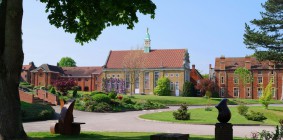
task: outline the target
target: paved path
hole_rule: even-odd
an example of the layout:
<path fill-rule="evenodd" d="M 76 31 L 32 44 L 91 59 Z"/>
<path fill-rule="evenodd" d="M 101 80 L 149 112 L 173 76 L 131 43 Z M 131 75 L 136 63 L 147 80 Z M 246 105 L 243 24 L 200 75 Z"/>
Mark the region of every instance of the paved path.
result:
<path fill-rule="evenodd" d="M 214 125 L 203 125 L 183 124 L 163 122 L 151 121 L 139 119 L 138 116 L 143 114 L 150 113 L 158 112 L 162 111 L 175 110 L 180 107 L 171 107 L 168 109 L 151 110 L 143 111 L 137 111 L 114 113 L 100 113 L 86 112 L 78 111 L 74 110 L 75 122 L 85 122 L 86 124 L 82 126 L 82 131 L 103 131 L 126 132 L 157 132 L 178 133 L 187 133 L 197 135 L 214 135 L 214 129 L 215 129 Z M 233 126 L 234 136 L 245 137 L 250 137 L 252 132 L 258 132 L 262 130 L 274 131 L 274 126 Z M 57 122 L 57 120 L 51 120 L 47 121 L 32 122 L 24 123 L 24 127 L 27 132 L 49 131 L 50 124 Z M 59 112 L 59 107 L 57 106 L 53 108 L 55 108 L 56 112 Z M 190 108 L 199 108 L 199 106 L 190 106 Z"/>

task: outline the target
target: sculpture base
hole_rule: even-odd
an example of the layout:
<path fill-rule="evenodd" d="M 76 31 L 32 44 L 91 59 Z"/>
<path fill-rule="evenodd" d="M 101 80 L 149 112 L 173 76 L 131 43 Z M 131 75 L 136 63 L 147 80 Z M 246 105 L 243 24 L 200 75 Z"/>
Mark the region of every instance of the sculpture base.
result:
<path fill-rule="evenodd" d="M 232 129 L 233 125 L 230 123 L 216 123 L 215 126 L 215 140 L 233 140 L 233 127 Z"/>

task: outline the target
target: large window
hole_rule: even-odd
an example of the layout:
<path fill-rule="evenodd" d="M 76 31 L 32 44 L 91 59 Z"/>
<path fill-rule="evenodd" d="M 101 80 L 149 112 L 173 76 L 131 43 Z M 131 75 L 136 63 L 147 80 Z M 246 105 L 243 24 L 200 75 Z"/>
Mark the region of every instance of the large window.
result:
<path fill-rule="evenodd" d="M 173 91 L 174 89 L 174 82 L 170 82 L 170 90 Z"/>
<path fill-rule="evenodd" d="M 130 74 L 128 73 L 126 73 L 126 78 L 124 79 L 126 79 L 125 83 L 126 89 L 129 89 L 130 87 Z"/>
<path fill-rule="evenodd" d="M 262 88 L 258 88 L 258 97 L 261 97 L 262 93 Z"/>
<path fill-rule="evenodd" d="M 276 92 L 275 88 L 273 88 L 271 89 L 272 97 L 276 97 Z"/>
<path fill-rule="evenodd" d="M 238 97 L 239 95 L 239 89 L 240 88 L 236 87 L 234 89 L 234 97 Z"/>
<path fill-rule="evenodd" d="M 135 89 L 139 89 L 139 73 L 137 71 L 135 74 Z"/>
<path fill-rule="evenodd" d="M 155 71 L 154 74 L 154 87 L 158 86 L 157 85 L 157 84 L 159 77 L 159 72 Z"/>
<path fill-rule="evenodd" d="M 149 72 L 145 72 L 144 75 L 144 87 L 145 89 L 149 89 L 150 88 L 149 79 Z"/>
<path fill-rule="evenodd" d="M 220 92 L 220 96 L 223 97 L 225 96 L 225 88 L 223 87 L 221 87 Z"/>
<path fill-rule="evenodd" d="M 246 90 L 246 96 L 250 97 L 251 95 L 251 91 L 250 87 L 247 87 Z"/>
<path fill-rule="evenodd" d="M 262 84 L 263 82 L 263 78 L 262 77 L 258 77 L 258 84 Z"/>

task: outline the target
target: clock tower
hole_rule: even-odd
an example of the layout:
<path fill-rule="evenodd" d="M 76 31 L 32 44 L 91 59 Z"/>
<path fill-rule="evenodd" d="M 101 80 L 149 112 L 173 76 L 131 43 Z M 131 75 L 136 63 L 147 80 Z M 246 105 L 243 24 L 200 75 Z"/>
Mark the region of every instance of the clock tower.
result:
<path fill-rule="evenodd" d="M 149 53 L 151 48 L 150 45 L 151 42 L 149 33 L 149 29 L 147 27 L 147 31 L 146 36 L 144 40 L 144 53 Z"/>

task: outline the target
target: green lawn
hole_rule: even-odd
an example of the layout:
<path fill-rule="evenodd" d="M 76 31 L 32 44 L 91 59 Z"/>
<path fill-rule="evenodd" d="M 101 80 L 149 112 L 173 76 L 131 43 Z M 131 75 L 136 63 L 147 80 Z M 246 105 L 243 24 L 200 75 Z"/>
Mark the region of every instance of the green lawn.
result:
<path fill-rule="evenodd" d="M 141 115 L 140 117 L 144 119 L 154 120 L 170 122 L 184 123 L 199 124 L 214 124 L 219 121 L 217 120 L 218 110 L 214 107 L 212 111 L 205 111 L 203 107 L 198 109 L 192 109 L 188 111 L 191 113 L 191 120 L 181 121 L 183 120 L 175 120 L 172 114 L 172 111 L 162 112 L 149 114 Z M 268 119 L 262 122 L 254 121 L 247 120 L 244 116 L 242 116 L 237 112 L 237 108 L 235 107 L 231 107 L 230 110 L 232 114 L 232 119 L 231 117 L 230 123 L 234 124 L 251 124 L 272 125 L 278 125 L 278 121 L 283 118 L 283 108 L 281 107 L 269 107 L 269 110 L 265 110 L 263 107 L 259 106 L 255 107 L 249 107 L 249 110 L 253 110 L 259 112 L 263 112 L 264 114 Z"/>
<path fill-rule="evenodd" d="M 34 140 L 150 140 L 150 135 L 151 135 L 156 133 L 146 132 L 83 132 L 78 136 L 71 136 L 55 135 L 51 134 L 48 132 L 31 132 L 27 135 Z M 212 140 L 215 138 L 212 136 L 202 136 L 190 135 L 190 140 Z M 234 140 L 242 140 L 245 138 L 234 138 Z"/>
<path fill-rule="evenodd" d="M 185 103 L 189 105 L 207 105 L 208 103 L 211 105 L 215 105 L 219 103 L 222 99 L 223 98 L 211 98 L 209 102 L 208 102 L 207 98 L 201 97 L 184 97 L 168 96 L 164 96 L 146 95 L 133 95 L 132 99 L 136 101 L 141 100 L 148 100 L 160 103 L 167 105 L 179 105 L 183 103 Z M 247 104 L 259 104 L 259 102 L 258 100 L 248 99 L 238 99 L 230 98 L 228 104 L 229 104 L 233 105 L 242 103 Z M 279 100 L 272 100 L 271 103 L 276 104 L 282 104 L 283 102 Z"/>

